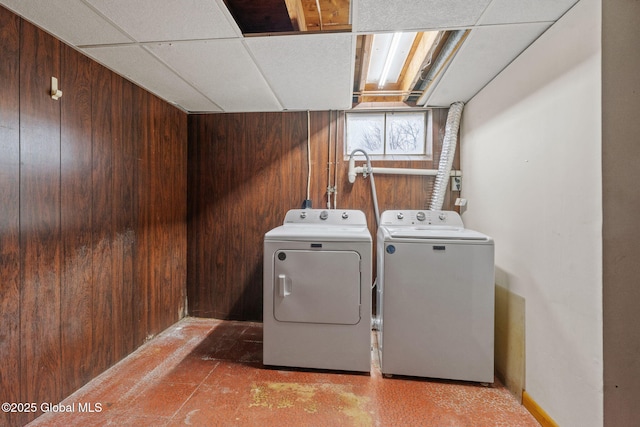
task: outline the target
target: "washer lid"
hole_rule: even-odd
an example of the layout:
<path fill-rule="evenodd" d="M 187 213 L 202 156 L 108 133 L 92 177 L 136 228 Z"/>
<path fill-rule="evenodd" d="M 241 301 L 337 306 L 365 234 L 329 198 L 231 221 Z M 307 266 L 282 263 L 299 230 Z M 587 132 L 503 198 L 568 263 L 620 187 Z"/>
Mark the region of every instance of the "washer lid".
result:
<path fill-rule="evenodd" d="M 436 240 L 453 240 L 476 241 L 491 241 L 490 237 L 476 231 L 457 227 L 411 227 L 403 226 L 401 227 L 385 227 L 388 236 L 392 239 L 413 239 Z"/>

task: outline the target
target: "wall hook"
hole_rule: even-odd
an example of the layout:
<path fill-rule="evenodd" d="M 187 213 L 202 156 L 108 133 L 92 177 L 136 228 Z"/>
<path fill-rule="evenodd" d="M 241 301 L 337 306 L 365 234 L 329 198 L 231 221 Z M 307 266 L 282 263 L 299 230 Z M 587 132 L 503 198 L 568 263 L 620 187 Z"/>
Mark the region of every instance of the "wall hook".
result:
<path fill-rule="evenodd" d="M 62 91 L 58 89 L 58 82 L 57 78 L 53 77 L 51 79 L 51 98 L 55 100 L 58 100 L 62 95 Z"/>

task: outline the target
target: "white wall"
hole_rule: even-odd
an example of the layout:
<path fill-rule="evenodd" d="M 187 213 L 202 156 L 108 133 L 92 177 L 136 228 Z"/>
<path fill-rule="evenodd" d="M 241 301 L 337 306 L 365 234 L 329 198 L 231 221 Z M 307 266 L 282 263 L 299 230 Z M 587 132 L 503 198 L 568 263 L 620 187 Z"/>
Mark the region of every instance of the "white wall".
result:
<path fill-rule="evenodd" d="M 498 285 L 524 297 L 526 301 L 526 391 L 561 426 L 601 426 L 603 421 L 602 296 L 601 49 L 601 8 L 599 0 L 582 0 L 564 16 L 465 106 L 461 130 L 461 166 L 464 174 L 462 196 L 469 201 L 463 216 L 466 226 L 494 236 L 496 244 L 496 280 Z"/>

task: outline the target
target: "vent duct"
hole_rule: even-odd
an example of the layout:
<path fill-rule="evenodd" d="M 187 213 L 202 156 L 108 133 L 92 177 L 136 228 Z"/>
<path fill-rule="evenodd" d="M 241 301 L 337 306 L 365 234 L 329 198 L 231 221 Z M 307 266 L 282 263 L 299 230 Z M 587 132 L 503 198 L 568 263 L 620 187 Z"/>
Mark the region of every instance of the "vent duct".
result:
<path fill-rule="evenodd" d="M 448 189 L 450 176 L 457 143 L 458 132 L 460 124 L 461 116 L 464 105 L 463 102 L 455 102 L 450 106 L 445 127 L 445 133 L 438 171 L 436 177 L 431 203 L 429 209 L 432 210 L 442 210 L 445 197 Z"/>

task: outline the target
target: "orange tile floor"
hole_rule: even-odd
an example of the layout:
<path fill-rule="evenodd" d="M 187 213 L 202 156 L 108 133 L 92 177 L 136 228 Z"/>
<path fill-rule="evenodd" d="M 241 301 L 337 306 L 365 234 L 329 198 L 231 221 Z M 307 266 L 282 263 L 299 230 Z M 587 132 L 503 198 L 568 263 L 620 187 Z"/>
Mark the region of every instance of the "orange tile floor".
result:
<path fill-rule="evenodd" d="M 375 356 L 370 375 L 320 371 L 269 368 L 262 365 L 262 324 L 186 318 L 164 332 L 62 402 L 70 412 L 46 413 L 32 422 L 31 426 L 90 426 L 99 425 L 134 426 L 438 426 L 539 426 L 535 420 L 498 381 L 489 387 L 470 383 L 394 377 L 382 378 Z"/>

